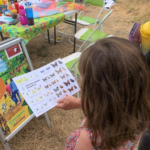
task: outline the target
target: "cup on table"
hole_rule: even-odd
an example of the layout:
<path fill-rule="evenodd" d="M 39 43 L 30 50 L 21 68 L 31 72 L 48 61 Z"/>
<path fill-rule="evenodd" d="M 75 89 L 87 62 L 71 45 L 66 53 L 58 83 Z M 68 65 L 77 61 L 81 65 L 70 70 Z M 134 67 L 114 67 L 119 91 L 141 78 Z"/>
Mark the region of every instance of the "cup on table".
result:
<path fill-rule="evenodd" d="M 17 17 L 17 10 L 16 9 L 12 9 L 11 11 L 11 15 L 13 19 L 16 19 Z"/>

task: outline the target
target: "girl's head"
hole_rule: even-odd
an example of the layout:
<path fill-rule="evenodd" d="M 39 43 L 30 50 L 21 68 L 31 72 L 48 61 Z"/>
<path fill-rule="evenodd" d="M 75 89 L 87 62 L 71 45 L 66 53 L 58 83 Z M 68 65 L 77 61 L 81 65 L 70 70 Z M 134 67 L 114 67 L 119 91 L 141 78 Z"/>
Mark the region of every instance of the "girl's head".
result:
<path fill-rule="evenodd" d="M 86 122 L 87 127 L 92 128 L 94 132 L 93 138 L 96 139 L 97 134 L 95 133 L 99 132 L 101 136 L 101 149 L 109 149 L 116 148 L 122 145 L 129 140 L 134 140 L 136 135 L 140 133 L 150 125 L 150 90 L 149 71 L 146 60 L 139 47 L 136 46 L 127 40 L 120 38 L 114 37 L 98 40 L 95 44 L 82 53 L 79 63 L 79 71 L 82 79 L 81 88 L 82 93 L 81 97 L 82 103 L 82 108 L 85 115 L 87 119 Z M 93 145 L 95 146 L 95 141 L 93 139 Z"/>

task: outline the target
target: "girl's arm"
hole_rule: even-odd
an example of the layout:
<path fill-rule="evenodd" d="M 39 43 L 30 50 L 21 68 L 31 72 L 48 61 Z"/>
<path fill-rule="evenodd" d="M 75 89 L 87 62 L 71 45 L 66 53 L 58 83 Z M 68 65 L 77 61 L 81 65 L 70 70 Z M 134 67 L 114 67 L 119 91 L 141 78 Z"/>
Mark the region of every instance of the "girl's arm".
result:
<path fill-rule="evenodd" d="M 81 108 L 81 99 L 79 98 L 77 98 L 73 96 L 68 96 L 64 97 L 64 98 L 57 101 L 57 106 L 56 107 L 61 109 L 68 110 L 74 109 Z"/>

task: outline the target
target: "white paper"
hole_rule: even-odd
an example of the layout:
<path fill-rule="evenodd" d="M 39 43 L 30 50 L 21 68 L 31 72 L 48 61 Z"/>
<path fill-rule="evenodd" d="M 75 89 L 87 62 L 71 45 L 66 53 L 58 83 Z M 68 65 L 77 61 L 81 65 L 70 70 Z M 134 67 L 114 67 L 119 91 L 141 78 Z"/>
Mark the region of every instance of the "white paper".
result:
<path fill-rule="evenodd" d="M 56 106 L 58 100 L 68 95 L 70 96 L 78 92 L 80 89 L 76 81 L 61 59 L 58 59 L 53 62 L 42 67 L 38 69 L 20 76 L 13 78 L 13 79 L 22 95 L 32 110 L 36 117 L 37 117 L 46 112 L 52 108 Z"/>
<path fill-rule="evenodd" d="M 2 22 L 8 24 L 14 20 L 12 17 L 4 16 L 0 16 L 0 22 Z"/>

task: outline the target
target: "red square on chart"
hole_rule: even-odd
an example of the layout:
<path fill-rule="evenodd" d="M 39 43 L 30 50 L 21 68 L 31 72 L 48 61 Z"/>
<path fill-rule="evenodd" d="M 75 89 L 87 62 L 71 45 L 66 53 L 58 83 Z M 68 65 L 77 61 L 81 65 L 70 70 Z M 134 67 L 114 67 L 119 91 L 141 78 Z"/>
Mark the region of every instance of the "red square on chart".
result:
<path fill-rule="evenodd" d="M 13 46 L 6 49 L 5 51 L 8 58 L 8 59 L 12 59 L 12 58 L 17 56 L 21 54 L 22 52 L 21 48 L 20 48 L 19 44 L 17 44 Z"/>

